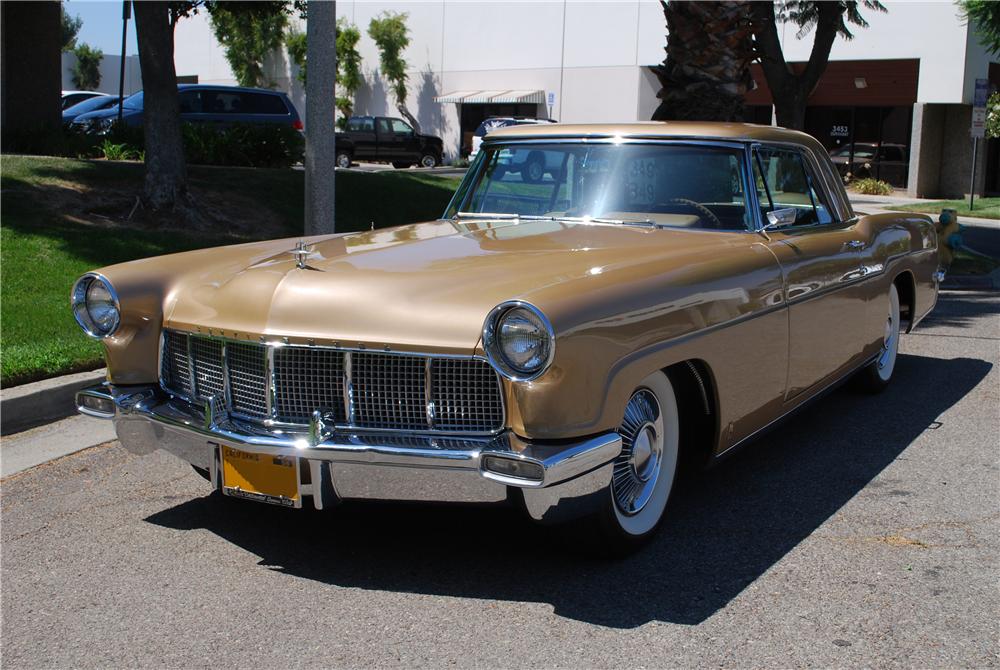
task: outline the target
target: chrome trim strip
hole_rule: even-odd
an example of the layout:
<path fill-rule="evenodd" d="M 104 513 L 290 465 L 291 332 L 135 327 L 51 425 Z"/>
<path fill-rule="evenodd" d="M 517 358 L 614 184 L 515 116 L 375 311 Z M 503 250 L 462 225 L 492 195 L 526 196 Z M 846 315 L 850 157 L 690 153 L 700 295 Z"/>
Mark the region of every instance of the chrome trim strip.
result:
<path fill-rule="evenodd" d="M 428 358 L 425 360 L 424 373 L 424 398 L 427 426 L 428 430 L 434 430 L 435 410 L 433 401 L 432 386 L 433 373 L 432 369 L 433 363 L 433 358 Z"/>
<path fill-rule="evenodd" d="M 230 383 L 230 372 L 228 362 L 227 343 L 223 341 L 222 346 L 221 358 L 222 364 L 223 390 L 224 403 L 226 408 L 232 408 L 232 401 Z"/>
<path fill-rule="evenodd" d="M 353 426 L 356 421 L 356 412 L 354 398 L 353 376 L 352 365 L 352 352 L 345 350 L 343 361 L 344 374 L 343 379 L 343 391 L 345 418 L 347 426 Z"/>
<path fill-rule="evenodd" d="M 197 397 L 196 378 L 192 353 L 192 338 L 189 334 L 185 341 L 186 345 L 186 352 L 189 376 L 189 382 L 188 384 L 190 396 L 189 401 L 193 402 Z"/>
<path fill-rule="evenodd" d="M 274 368 L 274 347 L 265 347 L 266 386 L 265 411 L 266 416 L 270 418 L 264 422 L 276 423 L 277 410 L 276 403 L 276 390 Z"/>

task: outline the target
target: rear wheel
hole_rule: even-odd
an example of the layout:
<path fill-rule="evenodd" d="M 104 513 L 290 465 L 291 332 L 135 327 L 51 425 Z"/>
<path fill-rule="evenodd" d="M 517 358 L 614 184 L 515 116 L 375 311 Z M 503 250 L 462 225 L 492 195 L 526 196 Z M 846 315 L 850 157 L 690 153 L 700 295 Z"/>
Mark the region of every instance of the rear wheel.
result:
<path fill-rule="evenodd" d="M 614 462 L 612 479 L 604 506 L 591 520 L 602 544 L 601 551 L 615 555 L 625 554 L 635 549 L 652 536 L 662 519 L 674 486 L 679 454 L 679 417 L 676 397 L 670 379 L 663 372 L 656 372 L 645 379 L 630 397 L 619 432 L 623 443 L 622 452 Z"/>
<path fill-rule="evenodd" d="M 392 162 L 392 166 L 397 169 L 406 169 L 411 167 L 413 163 L 405 162 Z"/>
<path fill-rule="evenodd" d="M 884 304 L 886 313 L 883 336 L 882 346 L 877 358 L 859 373 L 857 378 L 861 389 L 873 393 L 880 392 L 886 388 L 891 380 L 897 356 L 900 333 L 900 302 L 897 287 L 893 284 L 890 288 L 888 298 Z"/>
<path fill-rule="evenodd" d="M 343 168 L 347 168 L 351 166 L 352 160 L 351 154 L 345 151 L 337 152 L 335 162 L 336 167 Z"/>
<path fill-rule="evenodd" d="M 544 170 L 545 160 L 544 156 L 541 152 L 535 151 L 530 154 L 520 170 L 522 181 L 533 184 L 541 182 L 544 176 Z"/>

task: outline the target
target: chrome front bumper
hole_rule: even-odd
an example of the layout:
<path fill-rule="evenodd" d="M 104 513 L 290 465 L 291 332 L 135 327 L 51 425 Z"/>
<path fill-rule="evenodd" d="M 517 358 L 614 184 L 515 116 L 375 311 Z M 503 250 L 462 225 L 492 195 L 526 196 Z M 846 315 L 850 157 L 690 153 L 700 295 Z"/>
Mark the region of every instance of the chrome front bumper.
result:
<path fill-rule="evenodd" d="M 365 499 L 480 503 L 498 503 L 522 496 L 527 513 L 538 522 L 565 521 L 594 511 L 608 494 L 613 462 L 623 448 L 620 437 L 615 431 L 584 439 L 555 443 L 528 442 L 510 432 L 487 438 L 444 437 L 393 433 L 344 433 L 328 431 L 317 415 L 307 432 L 286 432 L 214 415 L 210 403 L 203 409 L 169 395 L 153 385 L 118 387 L 107 384 L 79 391 L 75 400 L 80 413 L 114 420 L 119 442 L 132 453 L 147 454 L 161 448 L 208 472 L 215 488 L 222 488 L 219 447 L 224 444 L 245 451 L 270 455 L 298 457 L 303 472 L 300 488 L 302 497 L 309 496 L 317 509 L 329 508 L 343 499 Z M 531 477 L 513 476 L 497 470 L 511 470 L 512 463 Z"/>

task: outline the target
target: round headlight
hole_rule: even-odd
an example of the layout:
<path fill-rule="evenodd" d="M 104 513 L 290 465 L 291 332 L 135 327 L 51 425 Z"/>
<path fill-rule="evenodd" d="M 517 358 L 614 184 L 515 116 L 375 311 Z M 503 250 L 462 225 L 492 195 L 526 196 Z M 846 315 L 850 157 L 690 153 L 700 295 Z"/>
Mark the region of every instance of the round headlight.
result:
<path fill-rule="evenodd" d="M 491 361 L 506 377 L 516 381 L 527 381 L 535 378 L 548 368 L 554 353 L 554 336 L 551 326 L 541 312 L 530 304 L 520 302 L 504 303 L 493 310 L 484 327 L 484 346 Z"/>
<path fill-rule="evenodd" d="M 117 330 L 120 320 L 120 309 L 116 293 L 108 281 L 99 275 L 91 273 L 80 278 L 74 285 L 71 296 L 71 304 L 76 321 L 87 334 L 96 338 L 108 337 Z"/>

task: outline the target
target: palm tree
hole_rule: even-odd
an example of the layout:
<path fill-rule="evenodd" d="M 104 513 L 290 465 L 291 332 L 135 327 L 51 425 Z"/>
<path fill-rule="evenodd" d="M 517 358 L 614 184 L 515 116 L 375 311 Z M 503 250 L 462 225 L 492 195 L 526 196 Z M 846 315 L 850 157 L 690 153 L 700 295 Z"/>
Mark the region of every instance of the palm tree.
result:
<path fill-rule="evenodd" d="M 652 120 L 699 120 L 732 121 L 742 120 L 745 95 L 752 85 L 750 65 L 754 57 L 749 4 L 742 0 L 725 0 L 717 2 L 685 2 L 661 0 L 668 31 L 665 61 L 651 69 L 659 79 L 661 89 L 657 96 L 662 101 L 652 116 Z"/>

